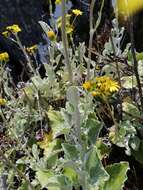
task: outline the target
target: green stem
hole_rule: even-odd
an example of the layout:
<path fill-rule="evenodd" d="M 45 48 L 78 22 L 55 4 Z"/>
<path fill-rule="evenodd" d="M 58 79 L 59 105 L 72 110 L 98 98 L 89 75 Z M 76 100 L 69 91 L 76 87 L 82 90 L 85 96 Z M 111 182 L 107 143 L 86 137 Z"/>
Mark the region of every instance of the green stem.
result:
<path fill-rule="evenodd" d="M 91 59 L 91 55 L 92 55 L 90 50 L 92 49 L 92 45 L 94 33 L 93 18 L 93 11 L 96 0 L 92 0 L 91 2 L 90 9 L 90 13 L 89 18 L 90 18 L 89 22 L 90 26 L 90 31 L 89 46 L 88 56 L 87 69 L 87 80 L 90 80 L 90 71 Z"/>
<path fill-rule="evenodd" d="M 34 73 L 35 73 L 35 72 L 31 64 L 31 61 L 26 51 L 25 50 L 25 49 L 22 44 L 17 34 L 15 34 L 16 41 L 23 53 L 26 59 L 27 63 L 28 66 L 30 70 Z"/>
<path fill-rule="evenodd" d="M 104 100 L 110 113 L 112 119 L 115 126 L 116 132 L 118 132 L 118 125 L 114 116 L 112 112 L 111 108 L 107 99 L 105 97 Z"/>
<path fill-rule="evenodd" d="M 90 72 L 91 58 L 92 52 L 91 52 L 93 41 L 94 34 L 96 31 L 99 25 L 101 20 L 102 12 L 104 4 L 104 0 L 102 0 L 102 2 L 98 17 L 97 21 L 96 22 L 95 27 L 94 24 L 93 20 L 94 16 L 93 14 L 94 10 L 94 7 L 96 0 L 92 0 L 91 2 L 90 9 L 90 16 L 89 14 L 90 21 L 89 19 L 90 25 L 90 31 L 89 46 L 88 56 L 87 69 L 87 80 L 90 80 Z"/>

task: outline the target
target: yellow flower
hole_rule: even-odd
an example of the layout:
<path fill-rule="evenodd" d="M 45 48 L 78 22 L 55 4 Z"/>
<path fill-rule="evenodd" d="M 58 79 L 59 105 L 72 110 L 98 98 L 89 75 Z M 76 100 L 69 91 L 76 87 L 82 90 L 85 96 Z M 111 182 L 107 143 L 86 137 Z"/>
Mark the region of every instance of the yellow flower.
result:
<path fill-rule="evenodd" d="M 118 83 L 109 77 L 107 76 L 103 76 L 101 77 L 97 77 L 93 80 L 89 81 L 86 81 L 83 85 L 84 89 L 89 90 L 87 91 L 91 92 L 92 96 L 102 96 L 100 97 L 109 96 L 113 94 L 113 93 L 118 91 L 120 87 L 119 87 Z"/>
<path fill-rule="evenodd" d="M 0 98 L 0 106 L 2 106 L 6 104 L 6 100 L 4 98 Z"/>
<path fill-rule="evenodd" d="M 87 90 L 90 90 L 91 87 L 91 83 L 88 81 L 87 81 L 83 84 L 83 88 Z"/>
<path fill-rule="evenodd" d="M 143 9 L 143 0 L 119 0 L 117 1 L 117 5 L 119 12 L 119 13 L 127 15 L 131 15 L 140 10 Z"/>
<path fill-rule="evenodd" d="M 1 53 L 0 56 L 0 62 L 4 62 L 2 61 L 7 62 L 9 60 L 9 56 L 7 52 L 3 52 L 5 53 Z"/>
<path fill-rule="evenodd" d="M 100 70 L 101 69 L 99 65 L 96 65 L 95 69 L 98 70 Z"/>
<path fill-rule="evenodd" d="M 37 45 L 33 45 L 33 46 L 26 48 L 27 52 L 31 54 L 33 54 L 37 49 Z"/>
<path fill-rule="evenodd" d="M 113 92 L 117 92 L 119 89 L 120 88 L 117 82 L 113 80 L 109 77 L 105 76 L 101 76 L 103 77 L 98 77 L 95 79 L 96 85 L 96 87 L 98 91 L 101 95 L 103 95 L 107 96 L 113 93 Z"/>
<path fill-rule="evenodd" d="M 9 32 L 8 31 L 4 31 L 3 33 L 2 31 L 2 35 L 6 36 L 4 37 L 9 37 Z"/>
<path fill-rule="evenodd" d="M 67 34 L 71 34 L 72 33 L 74 29 L 73 30 L 73 26 L 67 26 L 66 28 L 66 32 Z"/>
<path fill-rule="evenodd" d="M 66 16 L 66 32 L 67 34 L 71 34 L 72 33 L 74 29 L 72 24 L 70 23 L 71 17 L 73 15 L 69 14 L 64 15 Z M 56 20 L 57 26 L 60 30 L 62 26 L 62 17 L 60 17 Z"/>
<path fill-rule="evenodd" d="M 56 4 L 60 4 L 61 2 L 61 0 L 56 0 L 55 3 Z"/>
<path fill-rule="evenodd" d="M 56 37 L 56 35 L 54 31 L 53 30 L 49 30 L 47 33 L 48 38 L 52 41 L 55 41 Z"/>
<path fill-rule="evenodd" d="M 100 95 L 98 92 L 94 91 L 91 93 L 93 97 Z"/>
<path fill-rule="evenodd" d="M 77 9 L 73 9 L 72 12 L 74 14 L 77 16 L 84 14 L 83 13 L 83 12 Z"/>
<path fill-rule="evenodd" d="M 6 27 L 6 30 L 10 32 L 15 33 L 21 32 L 21 28 L 17 25 L 16 24 Z"/>
<path fill-rule="evenodd" d="M 119 90 L 119 86 L 117 82 L 115 81 L 110 81 L 110 85 L 109 90 L 111 92 L 115 92 Z"/>

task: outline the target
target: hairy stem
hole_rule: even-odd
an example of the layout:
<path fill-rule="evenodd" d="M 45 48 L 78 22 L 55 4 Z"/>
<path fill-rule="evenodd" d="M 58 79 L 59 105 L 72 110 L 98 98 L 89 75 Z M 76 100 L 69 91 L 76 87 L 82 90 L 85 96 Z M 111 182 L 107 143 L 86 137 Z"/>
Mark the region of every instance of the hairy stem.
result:
<path fill-rule="evenodd" d="M 90 31 L 89 46 L 88 56 L 87 71 L 87 80 L 91 79 L 90 78 L 90 70 L 91 60 L 91 56 L 92 54 L 90 50 L 91 50 L 93 41 L 94 31 L 93 17 L 93 13 L 94 7 L 96 0 L 92 0 L 91 2 L 90 9 L 89 20 L 90 18 L 89 23 L 90 27 Z"/>
<path fill-rule="evenodd" d="M 73 81 L 73 75 L 71 66 L 68 53 L 68 43 L 66 31 L 66 14 L 65 10 L 66 10 L 65 4 L 65 0 L 62 0 L 62 39 L 64 51 L 64 55 L 67 68 L 69 76 L 69 80 L 72 85 Z"/>

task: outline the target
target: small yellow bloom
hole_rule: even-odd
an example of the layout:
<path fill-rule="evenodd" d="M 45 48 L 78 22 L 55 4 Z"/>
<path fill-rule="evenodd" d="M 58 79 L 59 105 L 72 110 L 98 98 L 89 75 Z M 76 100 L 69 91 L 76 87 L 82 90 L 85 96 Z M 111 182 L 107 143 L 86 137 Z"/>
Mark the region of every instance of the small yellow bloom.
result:
<path fill-rule="evenodd" d="M 2 31 L 2 35 L 6 37 L 9 37 L 9 32 L 8 31 L 4 31 L 3 33 Z"/>
<path fill-rule="evenodd" d="M 9 60 L 9 56 L 7 52 L 3 52 L 5 53 L 1 53 L 0 56 L 0 62 L 4 62 L 2 61 L 7 62 Z"/>
<path fill-rule="evenodd" d="M 16 24 L 6 27 L 6 30 L 10 32 L 15 33 L 21 32 L 21 28 L 17 25 Z"/>
<path fill-rule="evenodd" d="M 73 30 L 73 26 L 67 26 L 66 28 L 66 32 L 67 34 L 71 34 L 72 33 L 74 29 Z"/>
<path fill-rule="evenodd" d="M 94 91 L 91 93 L 93 97 L 101 95 L 97 92 Z"/>
<path fill-rule="evenodd" d="M 6 100 L 4 98 L 0 98 L 0 106 L 2 106 L 6 104 Z"/>
<path fill-rule="evenodd" d="M 100 70 L 101 69 L 99 65 L 96 65 L 95 69 L 98 70 Z"/>
<path fill-rule="evenodd" d="M 55 41 L 56 37 L 55 32 L 52 30 L 48 31 L 47 34 L 48 38 L 52 41 Z"/>
<path fill-rule="evenodd" d="M 27 52 L 31 54 L 35 53 L 35 52 L 37 49 L 38 48 L 37 45 L 33 45 L 33 46 L 26 48 Z"/>
<path fill-rule="evenodd" d="M 77 9 L 73 9 L 72 12 L 74 15 L 78 16 L 83 14 L 83 12 Z"/>
<path fill-rule="evenodd" d="M 56 4 L 60 4 L 61 2 L 61 0 L 56 0 L 55 3 Z"/>
<path fill-rule="evenodd" d="M 91 83 L 88 81 L 87 81 L 83 84 L 83 88 L 87 90 L 90 90 L 91 87 Z"/>

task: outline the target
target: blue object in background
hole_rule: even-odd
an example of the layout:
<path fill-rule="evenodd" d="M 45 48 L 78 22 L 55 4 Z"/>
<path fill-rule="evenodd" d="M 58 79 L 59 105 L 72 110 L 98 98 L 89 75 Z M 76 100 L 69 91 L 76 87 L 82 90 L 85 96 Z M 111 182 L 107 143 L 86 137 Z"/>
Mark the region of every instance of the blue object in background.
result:
<path fill-rule="evenodd" d="M 56 6 L 56 10 L 54 14 L 55 19 L 56 19 L 62 15 L 61 8 L 61 4 L 60 4 Z M 71 7 L 72 6 L 71 2 L 69 2 L 65 5 L 67 6 L 67 12 Z"/>

